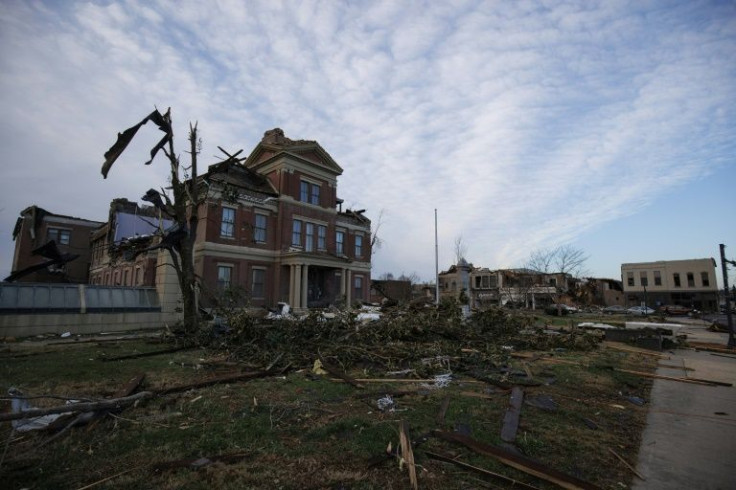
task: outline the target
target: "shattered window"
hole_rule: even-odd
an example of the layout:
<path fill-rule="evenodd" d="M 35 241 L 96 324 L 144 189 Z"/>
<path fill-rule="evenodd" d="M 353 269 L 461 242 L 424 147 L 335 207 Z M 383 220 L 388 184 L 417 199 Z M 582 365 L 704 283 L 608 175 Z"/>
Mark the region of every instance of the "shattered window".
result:
<path fill-rule="evenodd" d="M 701 272 L 701 276 L 702 286 L 707 287 L 709 286 L 709 277 L 708 272 Z"/>
<path fill-rule="evenodd" d="M 293 221 L 292 238 L 292 245 L 295 246 L 300 247 L 301 245 L 302 221 L 294 219 Z"/>
<path fill-rule="evenodd" d="M 251 288 L 253 298 L 264 298 L 265 294 L 265 270 L 261 269 L 255 269 L 255 267 L 252 271 L 252 290 Z"/>
<path fill-rule="evenodd" d="M 54 240 L 57 244 L 66 245 L 70 245 L 70 234 L 71 234 L 70 230 L 66 230 L 55 228 L 48 228 L 48 240 Z"/>
<path fill-rule="evenodd" d="M 485 288 L 489 288 L 490 286 L 490 276 L 485 275 L 483 276 L 482 277 L 482 287 Z"/>
<path fill-rule="evenodd" d="M 266 242 L 267 233 L 267 218 L 265 215 L 257 214 L 255 216 L 254 240 L 261 243 Z"/>
<path fill-rule="evenodd" d="M 340 255 L 344 255 L 344 239 L 345 235 L 343 231 L 338 230 L 336 233 L 336 254 Z"/>
<path fill-rule="evenodd" d="M 223 289 L 228 289 L 231 285 L 232 270 L 232 266 L 218 266 L 218 277 L 217 284 L 218 288 Z"/>
<path fill-rule="evenodd" d="M 655 271 L 653 272 L 654 276 L 654 285 L 657 286 L 661 286 L 662 284 L 661 275 L 660 271 Z"/>
<path fill-rule="evenodd" d="M 362 241 L 363 237 L 359 235 L 355 235 L 355 257 L 361 257 L 362 255 Z"/>
<path fill-rule="evenodd" d="M 318 225 L 318 250 L 326 250 L 326 236 L 327 230 L 326 226 L 322 225 Z"/>
<path fill-rule="evenodd" d="M 221 233 L 220 232 L 221 237 L 226 237 L 230 238 L 234 237 L 235 219 L 235 210 L 231 208 L 223 207 L 222 210 Z"/>

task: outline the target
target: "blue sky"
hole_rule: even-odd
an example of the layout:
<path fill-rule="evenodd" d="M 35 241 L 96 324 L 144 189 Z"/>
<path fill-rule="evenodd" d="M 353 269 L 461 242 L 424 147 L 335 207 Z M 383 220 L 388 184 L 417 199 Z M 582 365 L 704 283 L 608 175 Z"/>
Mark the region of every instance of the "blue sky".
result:
<path fill-rule="evenodd" d="M 589 253 L 588 274 L 619 278 L 621 262 L 718 257 L 718 243 L 728 244 L 731 258 L 736 258 L 736 4 L 730 1 L 533 1 L 363 2 L 193 1 L 49 2 L 5 0 L 0 7 L 0 159 L 5 174 L 0 183 L 0 275 L 8 274 L 12 260 L 12 228 L 19 211 L 33 203 L 57 213 L 103 220 L 112 197 L 138 199 L 150 187 L 165 184 L 167 169 L 162 159 L 144 168 L 146 146 L 157 137 L 153 129 L 132 145 L 104 181 L 100 174 L 102 156 L 119 131 L 137 122 L 155 106 L 172 108 L 178 151 L 183 152 L 189 121 L 198 121 L 203 139 L 201 162 L 215 163 L 218 147 L 249 152 L 268 128 L 281 127 L 291 139 L 316 139 L 344 169 L 337 192 L 349 207 L 364 209 L 377 222 L 384 245 L 374 256 L 374 274 L 415 272 L 425 280 L 434 276 L 434 208 L 439 214 L 440 269 L 453 262 L 455 238 L 462 236 L 472 263 L 493 268 L 522 266 L 533 250 L 567 243 Z"/>

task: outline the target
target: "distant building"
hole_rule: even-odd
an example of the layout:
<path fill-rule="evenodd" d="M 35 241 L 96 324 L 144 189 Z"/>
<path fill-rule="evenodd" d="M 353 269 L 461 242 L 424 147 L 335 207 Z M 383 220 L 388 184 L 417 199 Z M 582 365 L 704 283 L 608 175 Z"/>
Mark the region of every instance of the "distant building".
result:
<path fill-rule="evenodd" d="M 22 210 L 13 231 L 15 247 L 11 271 L 16 272 L 46 261 L 43 257 L 30 253 L 35 249 L 44 245 L 53 240 L 61 254 L 77 254 L 79 257 L 59 267 L 47 267 L 18 278 L 17 282 L 56 282 L 87 283 L 91 253 L 90 242 L 90 233 L 104 223 L 95 221 L 53 213 L 35 205 Z"/>
<path fill-rule="evenodd" d="M 474 267 L 468 263 L 469 270 L 467 287 L 463 282 L 463 266 L 459 265 L 453 265 L 447 270 L 439 273 L 439 289 L 441 297 L 461 297 L 463 290 L 469 301 L 470 306 L 475 308 L 493 306 L 511 306 L 531 308 L 543 307 L 553 302 L 570 302 L 569 293 L 578 281 L 568 274 L 558 273 L 542 273 L 527 269 L 507 269 L 493 270 L 483 267 Z"/>
<path fill-rule="evenodd" d="M 711 258 L 665 261 L 634 263 L 626 263 L 621 265 L 621 270 L 624 294 L 628 305 L 638 305 L 644 302 L 651 307 L 666 305 L 678 305 L 699 310 L 716 311 L 718 307 L 718 291 L 715 260 Z"/>
<path fill-rule="evenodd" d="M 577 297 L 582 304 L 586 304 L 604 306 L 625 306 L 626 302 L 622 284 L 620 280 L 605 278 L 595 278 L 589 277 L 584 279 L 578 284 Z"/>

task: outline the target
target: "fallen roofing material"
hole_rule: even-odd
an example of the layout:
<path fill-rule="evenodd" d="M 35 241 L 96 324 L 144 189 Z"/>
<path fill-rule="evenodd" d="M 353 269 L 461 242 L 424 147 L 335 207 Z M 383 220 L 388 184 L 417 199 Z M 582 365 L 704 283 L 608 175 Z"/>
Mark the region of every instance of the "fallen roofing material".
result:
<path fill-rule="evenodd" d="M 501 432 L 501 439 L 506 442 L 514 442 L 518 428 L 521 409 L 524 397 L 524 392 L 522 388 L 518 386 L 514 386 L 512 389 L 508 407 L 503 420 L 503 424 Z"/>

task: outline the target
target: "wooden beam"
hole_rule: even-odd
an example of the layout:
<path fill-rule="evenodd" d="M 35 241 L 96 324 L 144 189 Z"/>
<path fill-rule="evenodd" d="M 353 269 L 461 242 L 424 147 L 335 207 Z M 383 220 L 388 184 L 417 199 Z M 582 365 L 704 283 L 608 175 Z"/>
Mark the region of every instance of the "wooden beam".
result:
<path fill-rule="evenodd" d="M 486 444 L 460 434 L 440 431 L 434 431 L 434 435 L 444 440 L 461 444 L 478 453 L 495 458 L 504 464 L 552 483 L 569 490 L 599 490 L 599 487 L 580 479 L 552 468 L 547 467 L 538 462 L 523 456 L 512 453 L 499 447 Z"/>

